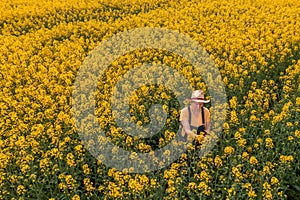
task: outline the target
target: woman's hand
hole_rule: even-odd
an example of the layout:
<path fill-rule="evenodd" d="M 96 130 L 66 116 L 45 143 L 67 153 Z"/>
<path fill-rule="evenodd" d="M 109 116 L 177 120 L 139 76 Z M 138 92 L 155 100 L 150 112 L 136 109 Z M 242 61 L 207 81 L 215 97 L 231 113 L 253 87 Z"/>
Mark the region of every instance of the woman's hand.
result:
<path fill-rule="evenodd" d="M 195 130 L 193 130 L 188 132 L 187 140 L 190 142 L 191 142 L 196 138 L 199 136 L 195 133 Z"/>

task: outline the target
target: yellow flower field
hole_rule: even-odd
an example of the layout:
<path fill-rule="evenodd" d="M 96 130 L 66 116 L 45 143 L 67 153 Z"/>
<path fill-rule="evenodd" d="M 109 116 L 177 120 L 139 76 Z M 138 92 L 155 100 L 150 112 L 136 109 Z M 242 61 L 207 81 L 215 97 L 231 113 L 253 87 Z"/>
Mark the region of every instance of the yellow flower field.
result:
<path fill-rule="evenodd" d="M 45 0 L 2 0 L 0 4 L 0 192 L 0 199 L 73 199 L 272 199 L 300 199 L 300 162 L 299 157 L 300 117 L 300 2 L 296 0 L 221 0 L 217 1 L 201 0 L 122 0 L 71 0 L 67 1 Z M 133 168 L 121 170 L 105 165 L 103 155 L 94 156 L 89 149 L 96 145 L 92 139 L 85 144 L 79 136 L 72 110 L 74 83 L 78 72 L 84 61 L 100 43 L 121 32 L 144 27 L 153 27 L 174 30 L 190 37 L 205 49 L 217 67 L 220 74 L 218 78 L 208 76 L 208 81 L 220 79 L 226 88 L 227 105 L 219 105 L 227 108 L 225 121 L 222 125 L 222 133 L 213 137 L 218 139 L 217 145 L 205 156 L 199 157 L 194 153 L 202 147 L 192 146 L 172 163 L 158 170 L 135 174 Z M 142 77 L 144 68 L 137 68 L 144 63 L 153 64 L 148 69 L 151 73 L 161 75 L 166 72 L 157 70 L 157 65 L 167 65 L 183 76 L 191 88 L 204 90 L 208 99 L 212 93 L 201 75 L 190 62 L 175 53 L 162 49 L 143 48 L 132 51 L 114 60 L 105 71 L 97 84 L 95 99 L 97 121 L 107 137 L 98 136 L 97 141 L 105 145 L 109 141 L 131 152 L 129 160 L 144 168 L 138 153 L 148 153 L 155 162 L 153 166 L 163 166 L 167 161 L 157 160 L 154 150 L 165 146 L 174 140 L 179 124 L 180 105 L 175 99 L 177 93 L 160 84 L 146 84 L 132 91 L 134 83 L 148 79 L 150 73 Z M 129 123 L 123 112 L 114 112 L 110 105 L 114 88 L 122 77 L 126 79 L 119 89 L 132 94 L 127 99 L 131 121 L 141 128 L 150 123 L 152 104 L 160 104 L 167 116 L 159 116 L 157 120 L 166 122 L 160 132 L 149 139 L 142 138 L 137 135 L 129 135 L 116 124 L 116 118 L 120 119 L 120 123 Z M 90 116 L 86 116 L 79 122 L 93 130 Z M 109 152 L 112 160 L 120 157 L 120 149 L 114 148 Z M 91 80 L 88 76 L 81 88 L 88 88 Z M 83 101 L 90 98 L 83 94 L 75 98 Z M 170 157 L 171 151 L 163 151 L 164 158 Z M 136 73 L 131 76 L 125 74 L 136 69 Z M 211 115 L 215 120 L 223 116 Z M 176 44 L 177 40 L 173 38 L 169 39 Z M 211 104 L 207 104 L 207 108 L 213 109 Z M 154 107 L 153 113 L 159 112 Z M 91 133 L 86 131 L 86 138 Z M 122 49 L 126 47 L 110 47 Z M 195 52 L 185 52 L 191 55 Z"/>

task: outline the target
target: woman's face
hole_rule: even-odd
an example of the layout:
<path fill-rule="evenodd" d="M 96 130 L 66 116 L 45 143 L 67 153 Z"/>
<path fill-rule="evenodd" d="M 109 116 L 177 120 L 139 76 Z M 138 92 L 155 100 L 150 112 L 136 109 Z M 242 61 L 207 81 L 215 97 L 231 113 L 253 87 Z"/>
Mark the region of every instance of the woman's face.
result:
<path fill-rule="evenodd" d="M 194 109 L 199 110 L 200 110 L 200 109 L 203 105 L 203 103 L 199 102 L 192 102 L 191 104 Z"/>

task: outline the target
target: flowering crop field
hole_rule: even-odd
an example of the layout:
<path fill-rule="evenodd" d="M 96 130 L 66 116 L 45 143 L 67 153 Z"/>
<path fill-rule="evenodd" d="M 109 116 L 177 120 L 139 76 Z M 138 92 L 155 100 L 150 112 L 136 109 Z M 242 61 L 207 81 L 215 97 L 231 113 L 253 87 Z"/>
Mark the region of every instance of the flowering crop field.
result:
<path fill-rule="evenodd" d="M 203 0 L 72 0 L 65 1 L 51 0 L 2 0 L 0 16 L 0 182 L 0 199 L 70 199 L 74 200 L 83 199 L 300 199 L 299 121 L 300 116 L 300 2 L 296 0 L 221 0 L 217 1 Z M 72 112 L 72 94 L 77 73 L 86 57 L 103 41 L 112 36 L 124 31 L 144 27 L 157 27 L 175 30 L 188 36 L 199 43 L 209 54 L 219 70 L 221 79 L 225 86 L 227 99 L 226 119 L 222 126 L 222 134 L 218 135 L 217 145 L 204 157 L 195 156 L 198 146 L 192 146 L 174 162 L 161 169 L 144 173 L 131 173 L 133 169 L 118 170 L 103 163 L 101 157 L 95 158 L 83 143 L 77 132 Z M 189 62 L 179 56 L 161 49 L 139 49 L 119 57 L 109 66 L 98 85 L 96 109 L 100 126 L 104 129 L 108 140 L 125 149 L 135 152 L 150 152 L 167 144 L 174 138 L 179 117 L 180 109 L 174 98 L 174 93 L 161 85 L 145 85 L 137 89 L 129 99 L 131 118 L 136 124 L 143 125 L 149 122 L 148 110 L 153 103 L 162 104 L 168 115 L 163 131 L 149 140 L 126 134 L 114 122 L 108 101 L 119 78 L 128 71 L 143 63 L 157 63 L 171 66 L 184 76 L 192 88 L 204 90 L 210 99 L 210 92 L 200 74 L 196 72 Z M 133 89 L 129 82 L 121 86 L 125 90 Z M 114 149 L 111 153 L 112 158 L 118 156 L 118 151 Z M 141 77 L 132 76 L 130 81 L 134 82 Z M 131 159 L 139 161 L 137 156 L 133 153 Z"/>

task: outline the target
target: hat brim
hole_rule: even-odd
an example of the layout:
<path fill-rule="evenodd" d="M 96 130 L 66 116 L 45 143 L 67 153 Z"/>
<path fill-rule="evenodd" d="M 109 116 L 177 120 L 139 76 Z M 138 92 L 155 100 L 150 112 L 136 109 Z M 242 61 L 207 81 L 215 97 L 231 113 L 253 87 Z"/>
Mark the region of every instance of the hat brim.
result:
<path fill-rule="evenodd" d="M 208 103 L 211 101 L 209 100 L 202 100 L 192 99 L 190 98 L 186 100 L 200 103 Z"/>

